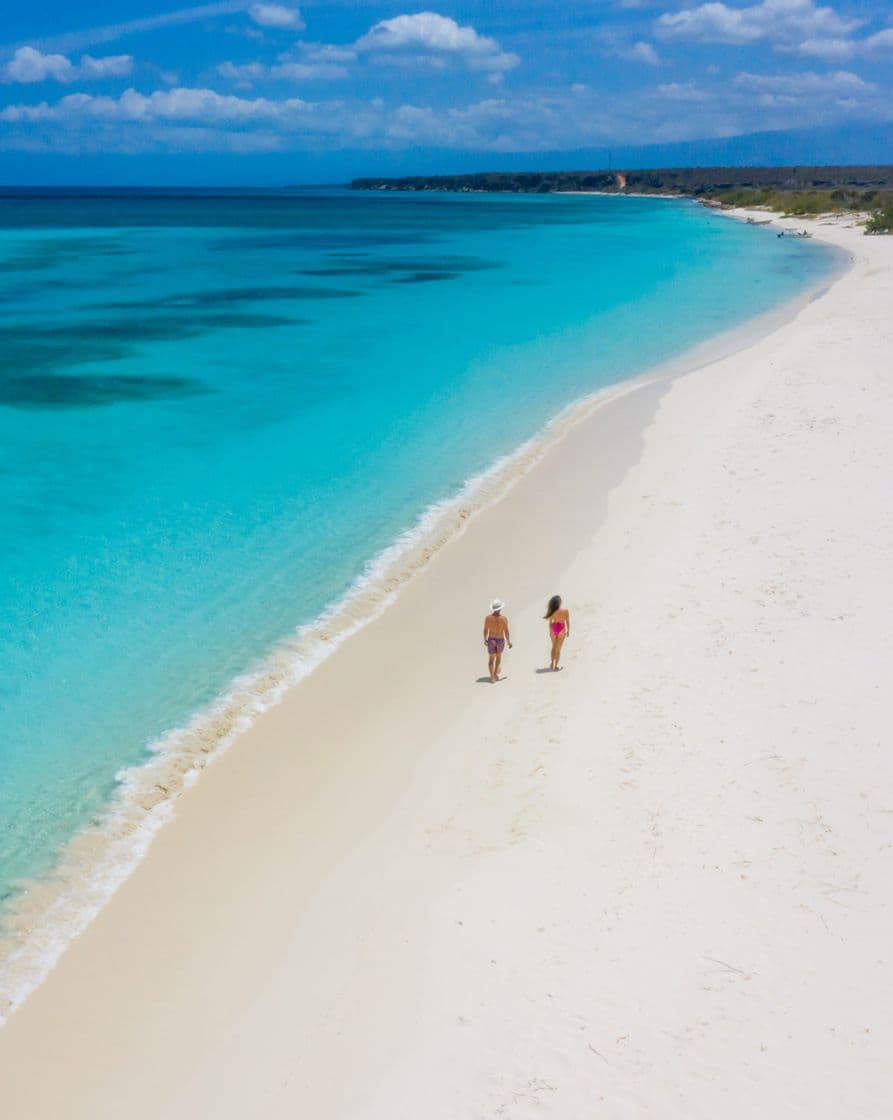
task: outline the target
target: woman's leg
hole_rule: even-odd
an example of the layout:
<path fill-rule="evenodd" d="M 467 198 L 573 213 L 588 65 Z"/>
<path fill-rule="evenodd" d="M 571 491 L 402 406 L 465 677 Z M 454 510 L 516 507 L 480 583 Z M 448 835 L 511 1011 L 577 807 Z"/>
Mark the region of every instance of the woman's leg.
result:
<path fill-rule="evenodd" d="M 558 670 L 561 651 L 566 637 L 566 631 L 562 631 L 562 633 L 556 637 L 554 644 L 554 668 Z"/>

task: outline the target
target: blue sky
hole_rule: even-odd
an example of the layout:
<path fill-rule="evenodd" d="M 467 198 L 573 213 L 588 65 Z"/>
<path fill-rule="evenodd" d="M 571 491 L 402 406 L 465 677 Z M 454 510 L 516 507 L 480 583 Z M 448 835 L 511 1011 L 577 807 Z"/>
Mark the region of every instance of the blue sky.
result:
<path fill-rule="evenodd" d="M 312 0 L 303 4 L 232 0 L 187 7 L 144 0 L 94 0 L 79 7 L 48 1 L 7 11 L 0 51 L 0 165 L 21 169 L 52 167 L 56 175 L 123 159 L 133 168 L 165 166 L 199 182 L 201 167 L 313 165 L 316 179 L 342 166 L 347 151 L 361 173 L 363 152 L 380 167 L 383 153 L 405 170 L 416 152 L 504 154 L 658 143 L 769 130 L 893 121 L 893 4 L 869 0 L 823 4 L 810 0 L 760 0 L 754 3 L 680 3 L 675 0 L 500 0 L 415 5 L 374 0 Z"/>

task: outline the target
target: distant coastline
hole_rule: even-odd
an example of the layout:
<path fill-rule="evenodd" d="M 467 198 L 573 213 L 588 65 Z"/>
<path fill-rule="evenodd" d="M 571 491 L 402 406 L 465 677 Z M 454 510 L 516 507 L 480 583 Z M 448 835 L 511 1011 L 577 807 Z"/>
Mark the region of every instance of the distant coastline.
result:
<path fill-rule="evenodd" d="M 529 193 L 585 193 L 688 197 L 711 207 L 761 207 L 776 212 L 800 216 L 814 216 L 821 213 L 842 212 L 864 215 L 867 232 L 886 233 L 893 231 L 893 165 L 842 166 L 732 167 L 534 172 L 487 172 L 452 175 L 356 178 L 350 184 L 352 190 Z"/>

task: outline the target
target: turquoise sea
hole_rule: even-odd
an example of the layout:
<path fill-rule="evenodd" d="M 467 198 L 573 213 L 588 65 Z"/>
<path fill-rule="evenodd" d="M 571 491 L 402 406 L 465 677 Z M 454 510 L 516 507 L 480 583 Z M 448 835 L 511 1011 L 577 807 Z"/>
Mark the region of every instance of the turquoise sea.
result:
<path fill-rule="evenodd" d="M 586 197 L 369 194 L 336 189 L 286 192 L 16 192 L 0 196 L 0 696 L 0 896 L 9 908 L 28 882 L 51 871 L 63 846 L 113 802 L 122 770 L 145 762 L 159 737 L 184 724 L 283 641 L 346 593 L 374 558 L 437 503 L 531 436 L 574 399 L 632 376 L 817 284 L 836 264 L 829 249 L 725 219 L 685 201 Z"/>

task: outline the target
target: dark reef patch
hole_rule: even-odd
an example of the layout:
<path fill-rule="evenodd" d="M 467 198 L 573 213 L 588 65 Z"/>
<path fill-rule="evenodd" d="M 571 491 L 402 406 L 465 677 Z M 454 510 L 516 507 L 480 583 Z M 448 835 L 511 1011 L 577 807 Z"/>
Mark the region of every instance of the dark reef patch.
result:
<path fill-rule="evenodd" d="M 454 279 L 458 277 L 460 273 L 452 272 L 416 272 L 398 276 L 391 278 L 391 283 L 402 284 L 415 284 Z"/>
<path fill-rule="evenodd" d="M 112 339 L 124 341 L 154 341 L 177 340 L 194 337 L 211 330 L 231 328 L 264 328 L 299 324 L 303 321 L 288 317 L 236 312 L 215 314 L 156 314 L 86 321 L 50 329 L 42 332 L 42 337 L 75 343 L 82 339 Z"/>
<path fill-rule="evenodd" d="M 264 286 L 218 289 L 210 289 L 166 296 L 154 301 L 153 308 L 188 311 L 212 308 L 224 308 L 236 303 L 262 302 L 269 300 L 318 300 L 352 298 L 363 294 L 357 290 L 301 285 Z M 89 305 L 91 310 L 138 310 L 145 307 L 145 303 L 139 300 L 129 301 L 114 301 Z"/>
<path fill-rule="evenodd" d="M 67 264 L 77 259 L 96 257 L 113 257 L 131 255 L 136 250 L 123 246 L 117 239 L 76 237 L 74 238 L 55 238 L 36 241 L 25 249 L 10 257 L 0 259 L 0 272 L 11 272 L 32 271 L 49 269 L 58 264 Z"/>
<path fill-rule="evenodd" d="M 453 278 L 461 274 L 500 268 L 504 262 L 484 258 L 461 256 L 441 256 L 429 258 L 368 258 L 360 254 L 333 254 L 331 263 L 317 267 L 301 270 L 301 274 L 311 276 L 356 276 L 393 278 L 397 273 L 409 276 L 419 276 L 429 274 L 439 279 Z"/>
<path fill-rule="evenodd" d="M 4 371 L 12 375 L 49 375 L 71 367 L 88 363 L 120 360 L 131 355 L 133 345 L 145 342 L 174 342 L 196 337 L 209 331 L 223 329 L 251 329 L 301 325 L 309 320 L 269 315 L 231 312 L 201 314 L 136 316 L 99 320 L 89 320 L 52 327 L 36 325 L 0 328 L 0 380 Z"/>
<path fill-rule="evenodd" d="M 31 335 L 16 331 L 12 338 L 4 338 L 0 331 L 0 381 L 6 376 L 46 373 L 85 363 L 113 361 L 126 357 L 129 352 L 127 347 L 113 341 L 87 337 L 75 342 L 71 340 L 48 340 L 39 334 Z"/>
<path fill-rule="evenodd" d="M 67 409 L 103 406 L 119 403 L 136 402 L 203 395 L 211 391 L 203 382 L 188 378 L 91 375 L 87 376 L 61 376 L 49 374 L 29 375 L 0 380 L 0 405 L 23 409 Z"/>
<path fill-rule="evenodd" d="M 310 232 L 289 232 L 280 234 L 263 234 L 255 236 L 242 235 L 210 241 L 206 247 L 211 252 L 242 252 L 297 249 L 324 250 L 356 250 L 364 247 L 373 248 L 384 246 L 432 244 L 436 239 L 426 233 L 409 233 L 383 232 L 379 234 L 367 232 L 358 233 Z"/>

